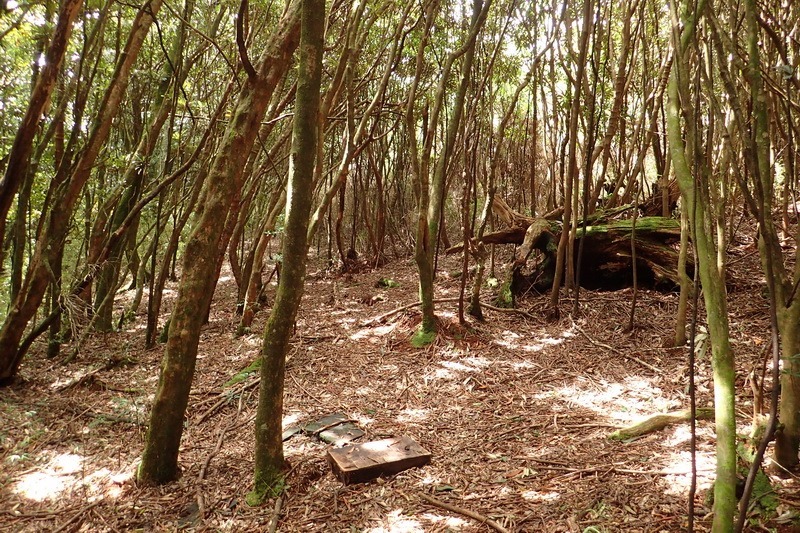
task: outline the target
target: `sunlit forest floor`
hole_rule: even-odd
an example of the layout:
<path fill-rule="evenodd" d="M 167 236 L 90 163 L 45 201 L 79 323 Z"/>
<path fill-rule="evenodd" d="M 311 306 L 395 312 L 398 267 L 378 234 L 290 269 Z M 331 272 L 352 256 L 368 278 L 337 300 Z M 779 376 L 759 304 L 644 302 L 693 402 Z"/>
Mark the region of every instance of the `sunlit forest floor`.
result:
<path fill-rule="evenodd" d="M 486 321 L 460 328 L 454 302 L 437 305 L 442 332 L 428 348 L 414 349 L 409 342 L 420 317 L 415 307 L 378 322 L 365 322 L 417 299 L 414 263 L 401 259 L 345 277 L 323 270 L 323 261 L 313 261 L 289 357 L 285 396 L 285 425 L 303 424 L 340 411 L 366 432 L 361 441 L 407 434 L 433 454 L 430 465 L 364 484 L 345 486 L 333 476 L 324 456 L 329 445 L 301 433 L 284 442 L 290 470 L 277 524 L 277 531 L 489 531 L 488 525 L 423 501 L 422 494 L 493 520 L 510 531 L 552 532 L 685 531 L 690 467 L 689 425 L 681 423 L 624 443 L 607 438 L 611 432 L 651 414 L 687 408 L 687 348 L 667 348 L 673 335 L 678 295 L 640 290 L 633 331 L 626 331 L 632 291 L 581 292 L 579 316 L 567 316 L 573 300 L 562 301 L 562 318 L 553 324 L 542 317 L 546 295 L 528 295 L 517 304 L 530 315 L 486 310 Z M 145 311 L 118 333 L 92 336 L 70 364 L 44 359 L 44 345 L 38 345 L 23 365 L 24 384 L 0 391 L 0 531 L 266 531 L 274 515 L 275 501 L 260 508 L 247 507 L 243 499 L 252 486 L 253 427 L 257 401 L 257 372 L 235 385 L 224 384 L 257 358 L 266 311 L 259 312 L 251 334 L 236 337 L 235 281 L 224 271 L 202 339 L 180 457 L 183 474 L 178 482 L 159 488 L 138 487 L 133 476 L 143 445 L 149 406 L 155 390 L 163 345 L 144 351 Z M 737 356 L 739 433 L 749 434 L 753 394 L 747 375 L 769 355 L 768 307 L 755 249 L 751 241 L 732 245 L 729 287 L 732 342 Z M 791 517 L 800 505 L 799 482 L 774 478 L 769 514 L 753 510 L 753 529 L 792 531 Z M 697 531 L 710 529 L 710 492 L 715 458 L 713 422 L 698 422 Z M 697 366 L 698 406 L 712 404 L 710 356 L 700 347 Z M 455 258 L 441 263 L 436 297 L 457 297 L 460 280 L 447 272 L 459 269 Z M 392 279 L 399 287 L 377 288 L 380 278 Z"/>

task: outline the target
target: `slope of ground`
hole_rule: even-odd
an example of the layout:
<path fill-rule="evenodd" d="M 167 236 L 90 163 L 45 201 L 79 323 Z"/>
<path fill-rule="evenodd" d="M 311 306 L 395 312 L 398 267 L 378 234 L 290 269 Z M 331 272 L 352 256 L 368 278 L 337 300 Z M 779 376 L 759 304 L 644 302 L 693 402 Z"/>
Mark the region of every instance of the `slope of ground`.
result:
<path fill-rule="evenodd" d="M 481 515 L 514 532 L 684 531 L 690 468 L 689 425 L 679 424 L 625 443 L 609 440 L 609 432 L 651 414 L 688 407 L 686 349 L 665 348 L 673 334 L 677 295 L 640 291 L 634 331 L 625 332 L 632 291 L 581 293 L 580 316 L 549 323 L 541 317 L 545 296 L 529 296 L 520 304 L 530 315 L 486 311 L 487 322 L 459 328 L 454 303 L 439 304 L 443 333 L 427 348 L 415 349 L 408 342 L 420 318 L 413 308 L 366 326 L 368 320 L 416 300 L 415 270 L 409 261 L 397 260 L 380 269 L 341 278 L 312 267 L 288 362 L 284 424 L 306 423 L 335 412 L 345 413 L 367 432 L 363 440 L 407 434 L 433 453 L 430 465 L 366 484 L 343 486 L 331 473 L 324 456 L 329 445 L 299 434 L 284 443 L 291 469 L 276 525 L 278 531 L 488 531 L 489 525 L 431 504 L 422 494 Z M 255 375 L 232 387 L 223 384 L 258 356 L 265 312 L 260 313 L 250 335 L 236 337 L 235 283 L 226 275 L 218 286 L 210 323 L 204 330 L 180 458 L 183 475 L 178 482 L 159 488 L 138 488 L 132 477 L 142 449 L 149 406 L 155 390 L 163 347 L 144 351 L 144 315 L 118 333 L 92 336 L 71 364 L 45 360 L 38 346 L 22 367 L 25 384 L 0 391 L 0 531 L 267 531 L 275 515 L 275 501 L 260 508 L 248 508 L 243 499 L 252 486 L 253 423 L 257 401 Z M 769 331 L 760 279 L 747 279 L 731 288 L 731 325 L 740 385 L 740 432 L 747 434 L 753 395 L 744 377 L 760 365 L 767 351 Z M 713 478 L 714 442 L 712 422 L 698 423 L 698 531 L 708 530 L 711 511 L 706 496 Z M 772 527 L 787 521 L 800 500 L 796 481 L 775 481 L 780 497 Z M 697 372 L 699 406 L 710 405 L 712 394 L 709 358 L 700 350 Z M 460 281 L 444 274 L 455 263 L 441 267 L 436 297 L 456 297 Z M 738 250 L 736 268 L 758 273 L 757 258 L 751 250 Z M 398 287 L 376 288 L 379 278 L 392 278 Z M 111 362 L 110 367 L 76 383 L 76 379 Z"/>

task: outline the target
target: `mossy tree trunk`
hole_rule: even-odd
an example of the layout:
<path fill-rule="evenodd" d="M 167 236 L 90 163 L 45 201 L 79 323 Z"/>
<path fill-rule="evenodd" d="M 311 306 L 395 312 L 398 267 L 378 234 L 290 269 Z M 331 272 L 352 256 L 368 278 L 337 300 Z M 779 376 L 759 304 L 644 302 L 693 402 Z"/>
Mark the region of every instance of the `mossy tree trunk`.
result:
<path fill-rule="evenodd" d="M 746 77 L 750 87 L 753 118 L 751 122 L 752 134 L 746 137 L 752 141 L 756 164 L 752 169 L 755 196 L 757 203 L 755 211 L 759 216 L 759 246 L 763 270 L 767 273 L 767 285 L 771 293 L 771 302 L 775 323 L 781 338 L 781 357 L 783 365 L 780 381 L 781 396 L 779 410 L 781 429 L 776 432 L 774 457 L 779 466 L 788 471 L 796 470 L 800 462 L 798 455 L 800 451 L 800 334 L 800 300 L 796 295 L 797 285 L 800 281 L 800 267 L 795 256 L 794 276 L 786 267 L 777 227 L 773 219 L 773 202 L 775 195 L 775 178 L 772 165 L 769 126 L 768 99 L 762 75 L 761 46 L 761 28 L 758 20 L 759 8 L 753 0 L 744 0 L 747 35 L 748 62 L 746 68 Z"/>
<path fill-rule="evenodd" d="M 436 330 L 434 302 L 434 286 L 436 243 L 438 237 L 445 191 L 445 179 L 454 148 L 465 104 L 466 96 L 470 81 L 476 41 L 486 19 L 492 1 L 473 0 L 470 32 L 462 46 L 448 55 L 443 68 L 430 116 L 422 153 L 418 155 L 416 135 L 416 125 L 413 108 L 415 104 L 417 84 L 423 68 L 424 51 L 431 27 L 427 26 L 417 56 L 417 72 L 408 98 L 406 115 L 415 181 L 415 191 L 417 198 L 417 226 L 414 258 L 418 268 L 422 321 L 420 329 L 421 338 L 431 339 Z M 433 174 L 429 175 L 431 152 L 440 114 L 443 106 L 453 63 L 462 56 L 460 84 L 456 93 L 446 129 L 444 145 L 435 163 Z M 430 25 L 433 13 L 429 10 L 428 19 Z M 432 8 L 437 3 L 431 3 Z"/>
<path fill-rule="evenodd" d="M 178 477 L 178 453 L 195 365 L 201 328 L 209 309 L 215 284 L 223 227 L 220 221 L 226 219 L 236 194 L 241 188 L 241 177 L 271 96 L 288 69 L 290 61 L 299 39 L 299 5 L 295 0 L 287 9 L 267 44 L 257 72 L 245 79 L 230 122 L 209 172 L 202 210 L 186 245 L 183 261 L 183 272 L 173 313 L 171 317 L 167 342 L 138 477 L 141 482 L 148 484 L 166 483 Z"/>
<path fill-rule="evenodd" d="M 795 246 L 795 261 L 785 259 L 776 225 L 773 220 L 773 204 L 775 192 L 775 178 L 771 158 L 768 99 L 762 74 L 762 28 L 758 18 L 758 5 L 748 0 L 744 3 L 747 55 L 747 64 L 728 61 L 734 45 L 725 35 L 716 14 L 711 18 L 712 37 L 720 73 L 730 104 L 733 118 L 731 127 L 737 129 L 742 142 L 743 159 L 752 182 L 739 178 L 740 189 L 750 211 L 757 216 L 759 224 L 759 249 L 762 266 L 771 295 L 771 312 L 781 342 L 779 356 L 782 360 L 782 370 L 776 366 L 774 372 L 780 371 L 780 393 L 779 418 L 781 426 L 775 433 L 774 459 L 782 470 L 795 470 L 799 464 L 798 453 L 800 446 L 800 334 L 800 300 L 797 296 L 797 284 L 800 279 L 800 267 Z M 739 67 L 749 89 L 740 94 L 740 85 L 734 77 L 733 67 Z M 785 266 L 794 262 L 793 271 Z"/>
<path fill-rule="evenodd" d="M 283 486 L 283 463 L 282 427 L 283 395 L 286 354 L 297 311 L 303 294 L 308 245 L 307 233 L 311 208 L 315 157 L 308 155 L 317 153 L 317 118 L 320 102 L 320 89 L 325 26 L 325 0 L 302 0 L 301 41 L 299 51 L 299 64 L 290 166 L 290 181 L 287 196 L 287 212 L 283 248 L 283 265 L 275 302 L 264 332 L 258 409 L 256 417 L 254 489 L 247 499 L 250 504 L 260 504 L 267 496 L 281 493 Z"/>
<path fill-rule="evenodd" d="M 719 264 L 715 238 L 715 211 L 709 199 L 709 173 L 704 161 L 696 164 L 693 170 L 688 162 L 702 160 L 696 118 L 700 110 L 696 109 L 690 91 L 688 53 L 691 44 L 696 37 L 697 19 L 704 10 L 704 1 L 684 20 L 683 29 L 679 28 L 678 7 L 673 2 L 670 7 L 673 21 L 673 44 L 676 50 L 674 63 L 668 86 L 667 119 L 667 132 L 672 163 L 682 193 L 683 209 L 687 210 L 697 258 L 700 278 L 702 284 L 711 344 L 714 387 L 717 463 L 714 490 L 714 515 L 712 530 L 716 532 L 731 532 L 737 503 L 735 491 L 737 481 L 736 470 L 735 372 L 734 357 L 729 338 L 724 264 Z"/>

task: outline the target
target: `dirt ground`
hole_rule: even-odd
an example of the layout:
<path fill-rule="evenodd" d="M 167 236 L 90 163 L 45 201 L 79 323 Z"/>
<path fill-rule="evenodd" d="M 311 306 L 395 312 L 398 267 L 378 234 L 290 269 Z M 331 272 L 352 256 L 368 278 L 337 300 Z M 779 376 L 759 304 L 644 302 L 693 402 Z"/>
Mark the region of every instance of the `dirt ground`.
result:
<path fill-rule="evenodd" d="M 526 314 L 486 310 L 486 322 L 459 327 L 455 302 L 436 305 L 443 333 L 426 349 L 413 349 L 409 340 L 420 318 L 414 307 L 379 322 L 366 322 L 416 299 L 416 271 L 411 261 L 402 258 L 377 269 L 340 277 L 313 263 L 289 356 L 285 396 L 285 425 L 303 424 L 335 412 L 343 413 L 367 433 L 362 441 L 406 434 L 432 453 L 431 464 L 364 484 L 345 486 L 333 476 L 324 456 L 330 445 L 301 433 L 284 442 L 290 466 L 286 495 L 259 508 L 248 507 L 243 499 L 252 486 L 253 424 L 257 401 L 256 374 L 231 387 L 223 384 L 257 358 L 266 311 L 259 312 L 251 334 L 236 337 L 235 282 L 224 272 L 202 340 L 180 455 L 181 480 L 160 488 L 139 488 L 132 477 L 140 456 L 164 346 L 144 351 L 145 311 L 118 333 L 91 336 L 72 363 L 44 359 L 44 345 L 37 345 L 22 366 L 23 384 L 0 391 L 0 531 L 267 531 L 276 517 L 277 531 L 464 532 L 492 530 L 486 519 L 509 531 L 552 532 L 685 531 L 690 468 L 689 425 L 681 423 L 624 443 L 608 439 L 609 434 L 646 416 L 687 407 L 687 348 L 666 348 L 673 335 L 678 295 L 639 291 L 634 331 L 626 331 L 632 291 L 581 292 L 579 316 L 567 316 L 573 300 L 564 297 L 560 321 L 547 322 L 542 312 L 547 296 L 527 295 L 518 305 Z M 730 298 L 731 340 L 737 357 L 739 433 L 749 433 L 753 395 L 747 375 L 768 356 L 769 323 L 756 252 L 744 245 L 732 250 Z M 713 477 L 715 440 L 712 422 L 698 422 L 696 531 L 709 530 L 711 515 L 708 493 Z M 753 512 L 752 530 L 791 531 L 800 506 L 799 480 L 771 478 L 777 497 L 771 518 Z M 696 373 L 699 406 L 712 404 L 710 358 L 701 347 Z M 437 298 L 457 297 L 460 280 L 446 273 L 459 267 L 448 258 L 437 281 Z M 394 279 L 398 287 L 376 288 L 380 278 Z M 440 506 L 437 501 L 473 513 L 473 517 Z M 175 288 L 173 284 L 165 296 L 167 314 Z"/>

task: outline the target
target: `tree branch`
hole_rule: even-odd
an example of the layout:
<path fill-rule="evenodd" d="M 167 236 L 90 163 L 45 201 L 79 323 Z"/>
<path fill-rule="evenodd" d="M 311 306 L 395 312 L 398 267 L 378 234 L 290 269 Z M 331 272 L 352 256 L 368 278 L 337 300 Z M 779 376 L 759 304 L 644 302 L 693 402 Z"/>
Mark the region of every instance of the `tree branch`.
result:
<path fill-rule="evenodd" d="M 243 68 L 247 74 L 249 79 L 253 80 L 257 78 L 257 74 L 248 56 L 245 42 L 244 29 L 244 20 L 248 12 L 248 0 L 241 0 L 241 1 L 236 22 L 236 41 L 239 54 Z"/>

